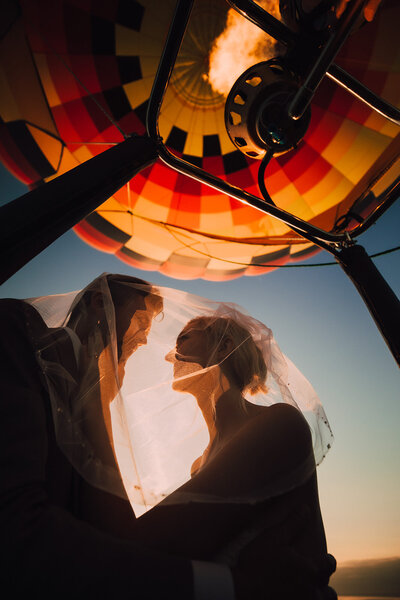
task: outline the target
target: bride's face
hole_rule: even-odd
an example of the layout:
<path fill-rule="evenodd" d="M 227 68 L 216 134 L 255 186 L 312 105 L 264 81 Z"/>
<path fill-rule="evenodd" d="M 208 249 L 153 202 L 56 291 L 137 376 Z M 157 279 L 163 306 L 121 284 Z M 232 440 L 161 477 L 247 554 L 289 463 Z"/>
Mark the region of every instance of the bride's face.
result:
<path fill-rule="evenodd" d="M 165 359 L 173 364 L 174 378 L 173 389 L 180 391 L 195 391 L 195 387 L 199 384 L 199 379 L 204 373 L 203 369 L 207 367 L 209 360 L 209 354 L 206 335 L 202 330 L 190 326 L 183 329 L 177 339 L 176 347 L 167 354 Z"/>

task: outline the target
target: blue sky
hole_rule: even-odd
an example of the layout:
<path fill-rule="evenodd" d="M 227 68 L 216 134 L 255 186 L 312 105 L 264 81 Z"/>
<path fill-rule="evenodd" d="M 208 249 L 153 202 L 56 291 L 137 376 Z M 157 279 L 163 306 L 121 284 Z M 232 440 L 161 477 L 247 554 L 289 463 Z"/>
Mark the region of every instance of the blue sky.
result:
<path fill-rule="evenodd" d="M 98 252 L 85 244 L 71 231 L 63 236 L 6 282 L 0 288 L 0 297 L 29 297 L 78 289 L 103 271 L 125 273 L 143 277 L 159 285 L 178 288 L 207 297 L 240 304 L 272 329 L 282 349 L 308 377 L 320 395 L 335 435 L 335 444 L 319 470 L 320 495 L 329 548 L 339 561 L 400 556 L 400 480 L 398 476 L 400 459 L 400 411 L 399 370 L 355 288 L 339 266 L 278 269 L 263 276 L 242 278 L 229 282 L 183 281 L 171 279 L 154 272 L 148 273 L 131 268 L 110 255 Z M 400 205 L 399 200 L 359 241 L 371 254 L 400 244 Z M 396 293 L 400 296 L 400 251 L 375 259 L 375 264 Z M 27 190 L 0 165 L 1 204 L 9 201 Z M 328 253 L 322 252 L 304 264 L 333 261 Z"/>

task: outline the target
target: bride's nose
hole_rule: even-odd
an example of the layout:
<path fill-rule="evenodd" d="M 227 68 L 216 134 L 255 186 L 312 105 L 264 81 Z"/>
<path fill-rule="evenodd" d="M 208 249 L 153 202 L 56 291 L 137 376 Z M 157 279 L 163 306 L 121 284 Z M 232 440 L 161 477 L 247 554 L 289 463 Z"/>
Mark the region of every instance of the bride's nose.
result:
<path fill-rule="evenodd" d="M 176 352 L 176 350 L 177 349 L 173 348 L 165 355 L 165 360 L 168 362 L 174 363 L 176 360 L 175 356 Z"/>

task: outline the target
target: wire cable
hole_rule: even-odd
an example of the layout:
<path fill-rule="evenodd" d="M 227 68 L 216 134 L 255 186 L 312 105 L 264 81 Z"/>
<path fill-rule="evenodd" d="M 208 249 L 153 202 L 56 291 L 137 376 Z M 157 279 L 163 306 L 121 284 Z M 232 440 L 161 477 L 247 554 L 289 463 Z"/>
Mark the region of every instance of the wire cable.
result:
<path fill-rule="evenodd" d="M 178 237 L 177 232 L 173 232 L 168 224 L 163 224 L 165 228 L 172 236 L 177 241 L 185 247 L 203 256 L 205 256 L 211 259 L 215 259 L 230 264 L 234 264 L 240 266 L 244 266 L 264 268 L 306 268 L 330 266 L 336 266 L 340 263 L 336 262 L 331 262 L 308 264 L 282 265 L 270 264 L 245 263 L 215 256 L 201 250 L 187 243 Z M 373 254 L 369 256 L 371 259 L 400 250 L 400 246 L 397 246 L 390 249 Z"/>

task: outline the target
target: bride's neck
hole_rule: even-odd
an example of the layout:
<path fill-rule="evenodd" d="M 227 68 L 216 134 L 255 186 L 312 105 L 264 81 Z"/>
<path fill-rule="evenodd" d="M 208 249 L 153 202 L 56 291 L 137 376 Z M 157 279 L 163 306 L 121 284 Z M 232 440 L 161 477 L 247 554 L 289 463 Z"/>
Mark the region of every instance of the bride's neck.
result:
<path fill-rule="evenodd" d="M 243 398 L 240 390 L 235 387 L 230 387 L 222 391 L 212 399 L 209 394 L 203 397 L 196 397 L 197 402 L 202 413 L 208 428 L 210 437 L 211 444 L 217 432 L 222 436 L 229 435 L 235 431 L 243 420 Z"/>
<path fill-rule="evenodd" d="M 215 419 L 214 400 L 209 394 L 205 393 L 206 394 L 196 394 L 196 400 L 199 407 L 202 413 L 208 429 L 210 437 L 210 441 L 211 443 L 215 436 Z"/>
<path fill-rule="evenodd" d="M 209 396 L 201 399 L 197 397 L 197 401 L 207 425 L 210 439 L 208 444 L 202 456 L 197 459 L 192 467 L 192 475 L 205 464 L 213 447 L 217 448 L 220 442 L 223 445 L 243 424 L 243 419 L 245 416 L 243 409 L 243 398 L 240 390 L 229 388 L 221 393 L 219 397 L 215 399 L 215 403 L 213 403 Z M 217 446 L 213 446 L 216 441 Z M 216 439 L 218 434 L 218 441 Z"/>

